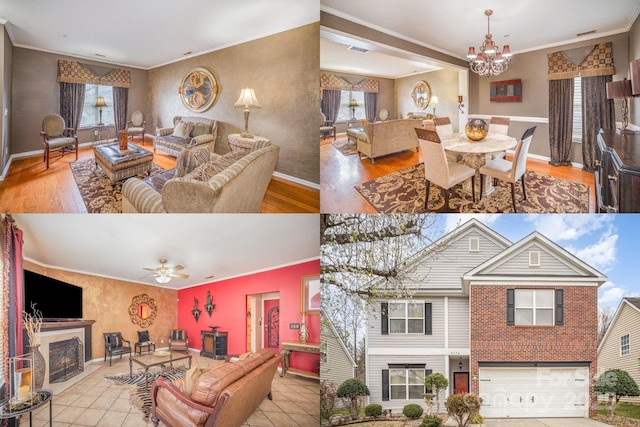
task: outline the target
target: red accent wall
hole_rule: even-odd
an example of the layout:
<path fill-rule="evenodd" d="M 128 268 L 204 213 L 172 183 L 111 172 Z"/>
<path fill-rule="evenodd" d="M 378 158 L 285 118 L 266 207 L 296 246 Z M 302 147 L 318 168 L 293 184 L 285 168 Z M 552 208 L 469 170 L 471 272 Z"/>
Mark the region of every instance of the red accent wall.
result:
<path fill-rule="evenodd" d="M 301 323 L 301 277 L 320 273 L 320 260 L 308 262 L 199 286 L 178 291 L 178 328 L 187 330 L 190 348 L 201 349 L 201 330 L 209 330 L 209 326 L 219 326 L 219 331 L 228 331 L 228 354 L 240 354 L 247 352 L 246 301 L 247 295 L 279 292 L 280 304 L 280 341 L 298 341 L 298 331 L 289 329 L 290 323 Z M 291 367 L 317 373 L 318 354 L 291 353 Z M 312 342 L 320 342 L 320 316 L 306 316 Z M 211 292 L 213 302 L 216 306 L 210 319 L 203 307 L 206 302 L 207 289 Z M 198 307 L 202 312 L 197 323 L 191 313 L 194 303 L 194 296 L 199 302 Z"/>

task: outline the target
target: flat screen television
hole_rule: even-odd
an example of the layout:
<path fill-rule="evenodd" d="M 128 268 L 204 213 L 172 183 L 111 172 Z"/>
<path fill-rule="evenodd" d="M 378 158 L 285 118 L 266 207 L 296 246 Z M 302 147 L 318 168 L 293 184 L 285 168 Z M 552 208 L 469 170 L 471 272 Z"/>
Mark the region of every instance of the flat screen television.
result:
<path fill-rule="evenodd" d="M 51 321 L 71 320 L 82 319 L 83 315 L 82 306 L 82 288 L 71 284 L 26 270 L 24 270 L 24 287 L 25 291 L 24 300 L 24 310 L 29 313 L 32 313 L 32 303 L 41 312 L 44 320 Z"/>

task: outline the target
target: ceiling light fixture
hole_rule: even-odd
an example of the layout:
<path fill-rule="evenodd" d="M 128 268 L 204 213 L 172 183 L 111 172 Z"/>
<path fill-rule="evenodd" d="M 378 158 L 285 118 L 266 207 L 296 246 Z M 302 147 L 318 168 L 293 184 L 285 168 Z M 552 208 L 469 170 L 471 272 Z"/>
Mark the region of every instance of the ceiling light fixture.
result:
<path fill-rule="evenodd" d="M 161 284 L 168 283 L 171 279 L 171 277 L 169 276 L 159 276 L 155 277 L 155 279 L 158 283 L 163 283 Z"/>
<path fill-rule="evenodd" d="M 490 17 L 493 13 L 491 9 L 484 11 L 488 21 L 488 29 L 484 41 L 479 49 L 480 53 L 476 54 L 474 47 L 469 47 L 467 57 L 471 71 L 475 72 L 479 75 L 489 77 L 499 74 L 506 70 L 511 59 L 512 55 L 510 51 L 509 45 L 504 45 L 502 52 L 499 51 L 499 47 L 493 42 L 490 30 Z"/>

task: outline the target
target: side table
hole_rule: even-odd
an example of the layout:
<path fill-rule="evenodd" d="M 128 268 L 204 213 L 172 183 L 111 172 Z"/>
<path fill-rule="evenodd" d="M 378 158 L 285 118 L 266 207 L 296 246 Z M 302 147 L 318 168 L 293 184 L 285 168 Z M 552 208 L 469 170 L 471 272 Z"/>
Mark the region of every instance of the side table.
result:
<path fill-rule="evenodd" d="M 52 419 L 52 402 L 53 392 L 46 390 L 37 390 L 37 401 L 31 405 L 25 405 L 17 407 L 12 407 L 9 403 L 9 398 L 0 401 L 0 420 L 7 419 L 14 419 L 24 414 L 29 414 L 29 426 L 32 427 L 32 412 L 37 409 L 43 406 L 49 401 L 49 426 L 53 426 Z"/>
<path fill-rule="evenodd" d="M 106 125 L 94 125 L 92 129 L 93 133 L 94 142 L 94 146 L 104 143 L 108 142 L 109 138 L 109 127 Z"/>
<path fill-rule="evenodd" d="M 254 136 L 250 138 L 246 137 L 242 137 L 241 134 L 228 134 L 228 140 L 231 151 L 238 152 L 243 152 L 248 153 L 252 151 L 253 147 L 256 142 L 270 142 L 270 140 L 264 137 L 258 136 Z"/>

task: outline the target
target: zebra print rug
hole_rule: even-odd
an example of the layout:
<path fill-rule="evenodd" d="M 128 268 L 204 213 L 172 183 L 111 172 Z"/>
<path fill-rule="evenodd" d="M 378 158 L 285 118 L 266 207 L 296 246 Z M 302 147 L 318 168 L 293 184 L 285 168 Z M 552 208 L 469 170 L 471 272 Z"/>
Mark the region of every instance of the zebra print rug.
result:
<path fill-rule="evenodd" d="M 148 421 L 151 415 L 151 411 L 152 401 L 150 391 L 145 385 L 147 376 L 149 388 L 157 378 L 165 378 L 171 381 L 184 377 L 187 370 L 187 366 L 178 366 L 171 370 L 162 368 L 150 368 L 146 377 L 144 371 L 136 372 L 131 378 L 128 373 L 108 376 L 104 376 L 104 379 L 111 381 L 117 384 L 133 386 L 130 392 L 130 400 L 131 404 L 139 408 L 143 414 L 145 421 Z"/>

